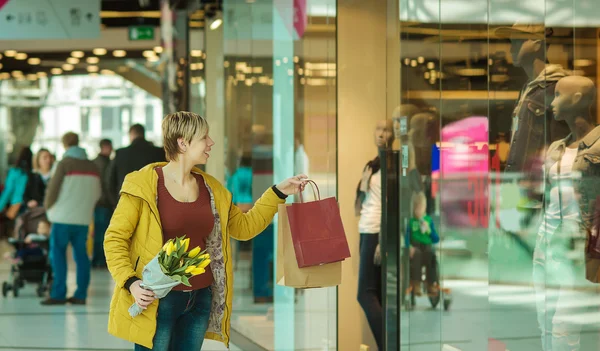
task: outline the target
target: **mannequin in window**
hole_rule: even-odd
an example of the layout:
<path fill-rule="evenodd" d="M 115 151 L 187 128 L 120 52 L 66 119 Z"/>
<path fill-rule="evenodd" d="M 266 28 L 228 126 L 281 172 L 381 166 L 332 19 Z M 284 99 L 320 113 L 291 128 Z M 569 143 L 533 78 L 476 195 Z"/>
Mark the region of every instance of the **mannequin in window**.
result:
<path fill-rule="evenodd" d="M 355 205 L 356 214 L 360 217 L 359 223 L 360 241 L 360 256 L 358 290 L 358 301 L 365 313 L 379 350 L 383 350 L 382 345 L 383 330 L 381 266 L 375 264 L 375 253 L 379 249 L 382 208 L 382 187 L 381 164 L 379 155 L 364 167 L 363 174 L 357 189 L 357 195 Z M 392 120 L 383 120 L 377 123 L 375 134 L 375 144 L 379 150 L 390 148 L 394 140 Z"/>
<path fill-rule="evenodd" d="M 592 230 L 595 200 L 600 194 L 600 127 L 596 127 L 590 112 L 596 93 L 593 81 L 584 77 L 572 76 L 561 79 L 556 86 L 556 93 L 551 105 L 556 119 L 567 123 L 571 132 L 566 138 L 554 142 L 548 149 L 545 160 L 545 179 L 547 179 L 544 201 L 544 216 L 538 233 L 533 262 L 534 283 L 536 294 L 538 321 L 542 336 L 543 351 L 580 350 L 580 340 L 581 322 L 570 323 L 566 317 L 571 317 L 577 313 L 572 304 L 572 296 L 566 296 L 565 292 L 580 284 L 580 277 L 576 274 L 575 267 L 578 258 L 569 257 L 572 240 L 584 240 Z M 561 286 L 558 295 L 546 290 L 546 286 L 550 289 Z M 590 273 L 589 262 L 586 258 L 588 280 Z M 582 260 L 585 252 L 580 252 Z"/>
<path fill-rule="evenodd" d="M 522 89 L 512 115 L 512 125 L 510 139 L 510 149 L 506 163 L 505 172 L 522 172 L 521 188 L 523 197 L 519 205 L 519 209 L 536 211 L 541 208 L 541 195 L 538 189 L 541 184 L 543 172 L 541 168 L 543 158 L 542 154 L 544 149 L 553 142 L 567 136 L 569 131 L 564 121 L 554 120 L 552 110 L 549 105 L 553 100 L 555 88 L 558 81 L 568 75 L 560 65 L 548 63 L 546 56 L 548 45 L 547 39 L 553 35 L 553 28 L 547 28 L 542 24 L 527 24 L 517 23 L 510 27 L 497 28 L 496 33 L 499 37 L 509 38 L 511 42 L 511 53 L 514 66 L 523 68 L 529 81 Z"/>

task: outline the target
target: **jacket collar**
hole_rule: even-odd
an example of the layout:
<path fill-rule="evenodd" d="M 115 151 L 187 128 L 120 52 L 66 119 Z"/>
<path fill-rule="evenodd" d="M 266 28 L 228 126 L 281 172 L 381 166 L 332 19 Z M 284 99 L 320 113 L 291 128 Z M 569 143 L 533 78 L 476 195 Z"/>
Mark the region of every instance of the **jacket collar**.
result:
<path fill-rule="evenodd" d="M 595 144 L 600 138 L 600 126 L 597 126 L 584 137 L 579 145 L 579 149 L 589 148 Z M 558 148 L 563 148 L 573 140 L 573 136 L 571 132 L 566 138 L 562 139 L 559 143 Z"/>
<path fill-rule="evenodd" d="M 159 219 L 157 203 L 157 196 L 158 176 L 154 168 L 166 166 L 168 162 L 156 162 L 148 165 L 137 171 L 135 171 L 127 175 L 123 183 L 121 192 L 140 198 L 148 203 L 151 209 Z M 219 184 L 217 180 L 195 166 L 191 172 L 201 175 L 213 192 L 218 188 Z"/>

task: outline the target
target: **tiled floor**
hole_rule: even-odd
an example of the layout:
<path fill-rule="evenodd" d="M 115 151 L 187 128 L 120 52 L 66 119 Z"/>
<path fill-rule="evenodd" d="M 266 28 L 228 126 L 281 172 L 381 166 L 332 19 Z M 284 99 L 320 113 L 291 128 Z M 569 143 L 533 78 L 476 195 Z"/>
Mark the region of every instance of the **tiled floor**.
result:
<path fill-rule="evenodd" d="M 133 350 L 132 344 L 114 337 L 107 333 L 107 325 L 110 297 L 114 286 L 108 271 L 93 271 L 87 306 L 58 306 L 44 307 L 39 304 L 40 298 L 36 297 L 35 286 L 27 285 L 21 292 L 19 297 L 15 298 L 10 295 L 6 298 L 0 297 L 0 350 L 75 350 L 79 351 L 90 350 L 100 351 Z M 219 351 L 227 350 L 223 344 L 207 340 L 201 350 Z M 9 274 L 9 265 L 3 261 L 0 265 L 0 282 L 6 280 Z M 74 265 L 71 261 L 70 266 L 73 270 L 69 271 L 69 292 L 73 292 L 75 287 Z M 6 250 L 6 243 L 0 243 L 0 254 Z M 242 350 L 231 344 L 231 350 L 237 351 Z"/>

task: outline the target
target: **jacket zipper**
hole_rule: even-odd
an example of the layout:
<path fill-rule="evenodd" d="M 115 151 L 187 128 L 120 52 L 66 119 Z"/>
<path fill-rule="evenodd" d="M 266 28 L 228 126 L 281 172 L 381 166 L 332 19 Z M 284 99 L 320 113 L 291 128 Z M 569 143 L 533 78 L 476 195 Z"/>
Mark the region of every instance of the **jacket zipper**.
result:
<path fill-rule="evenodd" d="M 134 267 L 134 271 L 138 270 L 137 269 L 138 264 L 141 256 L 138 256 L 138 257 L 135 263 Z"/>

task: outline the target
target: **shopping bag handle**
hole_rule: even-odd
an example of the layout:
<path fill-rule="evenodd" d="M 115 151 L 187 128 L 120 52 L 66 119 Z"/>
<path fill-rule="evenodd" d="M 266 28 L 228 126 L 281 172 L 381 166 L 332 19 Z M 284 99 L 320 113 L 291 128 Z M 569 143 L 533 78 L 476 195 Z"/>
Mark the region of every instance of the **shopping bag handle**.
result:
<path fill-rule="evenodd" d="M 308 180 L 307 183 L 309 183 L 311 186 L 312 191 L 313 189 L 313 194 L 317 200 L 321 200 L 320 190 L 319 189 L 317 184 L 312 180 Z M 301 190 L 299 193 L 299 198 L 301 203 L 304 203 L 303 195 Z M 315 191 L 316 188 L 316 193 Z"/>

